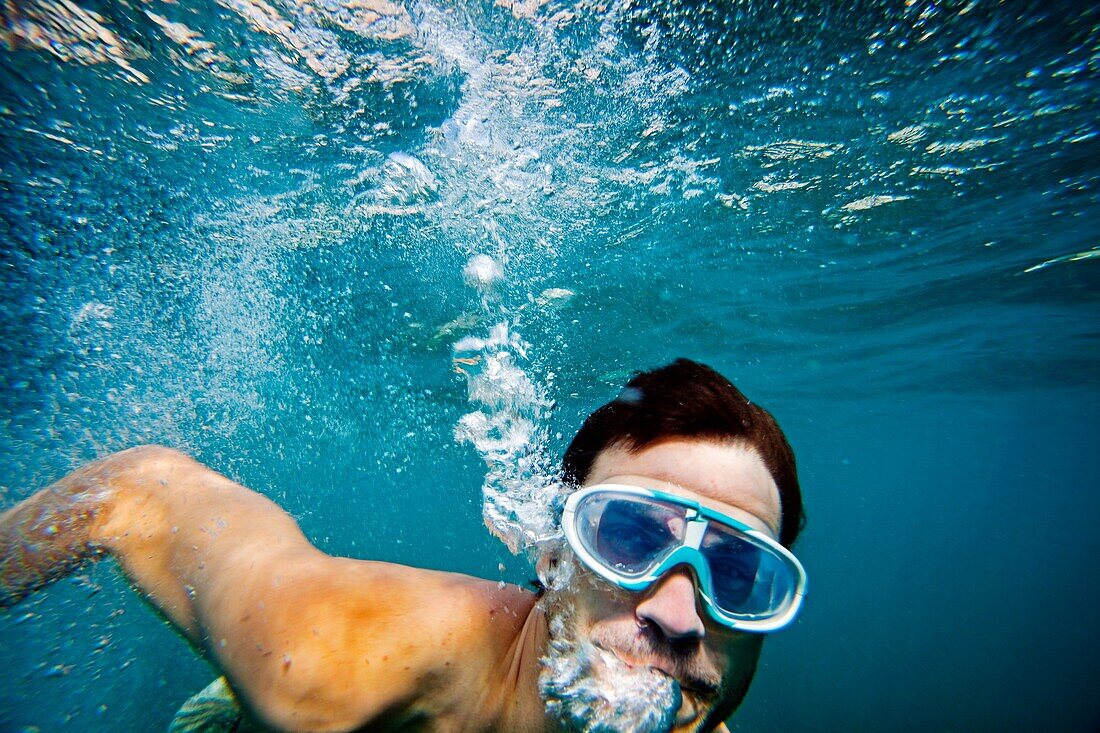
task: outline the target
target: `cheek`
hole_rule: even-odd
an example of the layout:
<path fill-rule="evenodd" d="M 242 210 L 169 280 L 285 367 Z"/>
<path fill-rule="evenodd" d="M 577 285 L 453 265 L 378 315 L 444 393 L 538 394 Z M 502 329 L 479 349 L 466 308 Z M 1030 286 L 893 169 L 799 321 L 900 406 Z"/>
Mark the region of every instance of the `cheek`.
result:
<path fill-rule="evenodd" d="M 641 595 L 617 587 L 583 567 L 576 567 L 572 581 L 576 608 L 580 611 L 579 615 L 596 624 L 603 619 L 618 619 L 625 616 L 633 619 L 635 606 L 641 601 Z"/>
<path fill-rule="evenodd" d="M 595 599 L 577 616 L 583 628 L 592 631 L 615 629 L 620 632 L 627 631 L 631 633 L 636 632 L 638 627 L 635 618 L 633 603 L 625 602 L 620 598 L 604 595 Z"/>

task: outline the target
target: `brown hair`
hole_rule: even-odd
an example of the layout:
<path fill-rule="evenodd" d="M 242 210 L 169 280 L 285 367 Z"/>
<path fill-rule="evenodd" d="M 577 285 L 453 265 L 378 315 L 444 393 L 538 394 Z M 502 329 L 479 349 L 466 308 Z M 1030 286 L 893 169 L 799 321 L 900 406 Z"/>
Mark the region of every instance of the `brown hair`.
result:
<path fill-rule="evenodd" d="M 707 366 L 687 359 L 678 359 L 670 365 L 635 375 L 614 401 L 600 407 L 587 418 L 565 452 L 562 464 L 562 477 L 567 485 L 580 486 L 586 479 L 598 454 L 608 447 L 619 446 L 635 452 L 666 439 L 679 438 L 737 442 L 756 450 L 778 486 L 782 511 L 779 541 L 787 547 L 792 544 L 805 523 L 794 454 L 785 436 L 770 413 L 749 401 L 732 383 Z"/>

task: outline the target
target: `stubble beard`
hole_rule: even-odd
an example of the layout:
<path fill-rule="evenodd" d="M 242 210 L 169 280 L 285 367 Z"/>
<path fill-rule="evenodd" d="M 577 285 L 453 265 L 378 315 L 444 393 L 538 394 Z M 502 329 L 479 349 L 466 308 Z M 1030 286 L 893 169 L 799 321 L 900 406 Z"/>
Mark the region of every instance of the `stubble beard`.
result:
<path fill-rule="evenodd" d="M 629 666 L 614 654 L 597 646 L 579 633 L 574 605 L 553 588 L 546 597 L 549 642 L 546 655 L 542 658 L 539 685 L 549 713 L 557 718 L 566 730 L 578 733 L 666 733 L 671 730 L 682 701 L 680 687 L 674 679 L 656 669 Z M 574 582 L 586 582 L 581 578 L 574 577 Z"/>

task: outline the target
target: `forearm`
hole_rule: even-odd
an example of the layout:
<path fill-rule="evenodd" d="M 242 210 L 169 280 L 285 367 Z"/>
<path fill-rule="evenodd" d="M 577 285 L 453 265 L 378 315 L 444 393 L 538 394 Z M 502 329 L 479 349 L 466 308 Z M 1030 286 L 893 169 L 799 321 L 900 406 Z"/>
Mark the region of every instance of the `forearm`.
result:
<path fill-rule="evenodd" d="M 0 515 L 0 607 L 12 606 L 23 598 L 53 581 L 70 573 L 89 558 L 100 553 L 102 549 L 92 538 L 92 527 L 105 504 L 107 494 L 100 482 L 86 472 L 78 471 Z"/>

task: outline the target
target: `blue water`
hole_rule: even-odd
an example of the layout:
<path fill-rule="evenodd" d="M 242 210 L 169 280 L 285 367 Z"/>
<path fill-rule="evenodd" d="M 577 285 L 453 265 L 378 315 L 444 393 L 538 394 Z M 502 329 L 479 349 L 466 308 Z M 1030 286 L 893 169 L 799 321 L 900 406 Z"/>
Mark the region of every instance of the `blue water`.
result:
<path fill-rule="evenodd" d="M 323 550 L 523 582 L 531 570 L 485 530 L 480 516 L 485 463 L 453 430 L 472 405 L 451 361 L 453 342 L 506 320 L 529 346 L 522 367 L 556 404 L 545 420 L 548 454 L 556 457 L 587 412 L 612 397 L 629 373 L 684 355 L 712 364 L 780 418 L 798 455 L 810 523 L 796 550 L 810 572 L 812 597 L 796 626 L 768 641 L 754 688 L 731 724 L 734 731 L 1097 731 L 1100 658 L 1097 410 L 1100 405 L 1100 254 L 1095 236 L 1100 176 L 1100 11 L 1086 3 L 871 2 L 825 11 L 816 3 L 410 2 L 371 24 L 335 0 L 263 4 L 286 22 L 258 28 L 246 2 L 76 2 L 119 41 L 83 40 L 41 0 L 3 18 L 6 47 L 0 53 L 0 505 L 7 506 L 89 459 L 143 442 L 170 443 L 282 503 Z M 214 673 L 102 563 L 0 615 L 0 730 L 157 731 Z M 486 300 L 463 282 L 463 264 L 481 252 L 505 265 L 499 293 Z M 54 38 L 52 54 L 29 41 L 33 24 Z M 552 287 L 573 295 L 538 301 Z"/>

